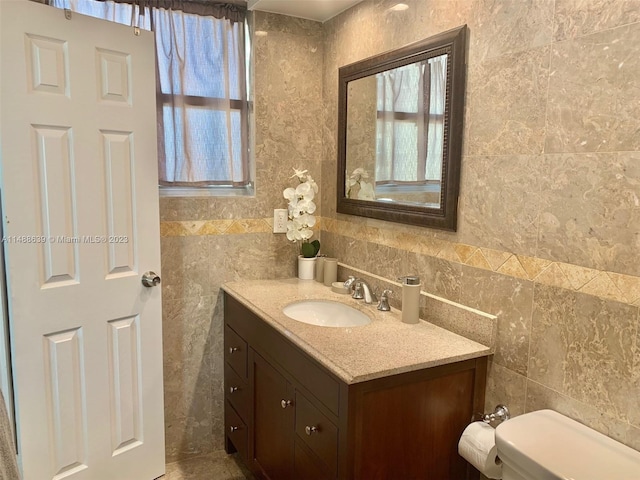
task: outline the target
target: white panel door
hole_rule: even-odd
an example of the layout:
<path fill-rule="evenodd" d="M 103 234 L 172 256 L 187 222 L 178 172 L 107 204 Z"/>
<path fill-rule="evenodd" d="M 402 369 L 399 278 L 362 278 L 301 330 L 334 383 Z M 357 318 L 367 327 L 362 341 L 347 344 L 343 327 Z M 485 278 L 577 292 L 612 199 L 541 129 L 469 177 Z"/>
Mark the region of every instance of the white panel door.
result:
<path fill-rule="evenodd" d="M 19 453 L 25 480 L 63 479 L 110 480 L 150 480 L 164 474 L 164 445 L 160 287 L 143 287 L 141 277 L 148 269 L 160 274 L 155 105 L 155 68 L 153 35 L 146 31 L 135 37 L 132 28 L 74 14 L 67 20 L 63 11 L 24 0 L 0 0 L 0 66 L 3 78 L 0 88 L 0 120 L 4 241 L 9 291 L 9 311 Z"/>

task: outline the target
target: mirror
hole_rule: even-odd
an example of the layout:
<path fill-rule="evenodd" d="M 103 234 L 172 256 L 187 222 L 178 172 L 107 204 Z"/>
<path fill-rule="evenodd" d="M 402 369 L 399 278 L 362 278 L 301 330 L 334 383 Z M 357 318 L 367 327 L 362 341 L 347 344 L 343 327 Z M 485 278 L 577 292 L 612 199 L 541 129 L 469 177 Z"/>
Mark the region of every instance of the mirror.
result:
<path fill-rule="evenodd" d="M 416 43 L 339 68 L 338 168 L 337 212 L 455 231 L 457 223 L 457 207 L 462 146 L 464 95 L 466 72 L 466 25 Z"/>

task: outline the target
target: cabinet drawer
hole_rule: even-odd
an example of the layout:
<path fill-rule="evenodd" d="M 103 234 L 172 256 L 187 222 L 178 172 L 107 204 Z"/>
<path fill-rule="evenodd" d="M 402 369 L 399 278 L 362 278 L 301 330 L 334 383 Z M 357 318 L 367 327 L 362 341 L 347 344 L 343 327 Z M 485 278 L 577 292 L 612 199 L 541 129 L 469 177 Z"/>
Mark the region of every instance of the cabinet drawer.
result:
<path fill-rule="evenodd" d="M 302 440 L 325 464 L 329 472 L 334 476 L 337 470 L 337 454 L 338 430 L 336 426 L 323 414 L 303 395 L 297 391 L 296 396 L 295 410 L 296 414 L 295 425 L 295 430 L 297 437 L 296 441 Z"/>
<path fill-rule="evenodd" d="M 248 430 L 246 424 L 234 410 L 230 403 L 226 402 L 225 405 L 225 422 L 226 434 L 233 444 L 238 452 L 244 459 L 248 459 L 248 451 L 247 447 L 248 443 Z"/>
<path fill-rule="evenodd" d="M 224 381 L 225 395 L 227 399 L 232 405 L 241 418 L 246 422 L 248 416 L 250 405 L 250 392 L 246 381 L 242 380 L 238 374 L 234 371 L 228 363 L 225 363 L 224 370 L 225 370 Z"/>
<path fill-rule="evenodd" d="M 247 379 L 247 342 L 233 330 L 225 325 L 224 341 L 225 355 L 225 360 L 243 380 Z"/>

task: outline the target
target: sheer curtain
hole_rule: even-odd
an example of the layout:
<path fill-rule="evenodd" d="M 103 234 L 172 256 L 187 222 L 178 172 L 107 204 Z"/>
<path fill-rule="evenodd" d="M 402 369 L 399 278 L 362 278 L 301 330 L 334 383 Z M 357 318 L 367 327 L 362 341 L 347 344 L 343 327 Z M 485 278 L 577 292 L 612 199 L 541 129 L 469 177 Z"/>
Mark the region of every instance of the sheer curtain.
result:
<path fill-rule="evenodd" d="M 446 83 L 447 56 L 441 56 L 377 74 L 378 99 L 376 184 L 423 184 L 429 181 L 441 181 L 443 140 L 444 130 L 443 125 Z"/>
<path fill-rule="evenodd" d="M 100 18 L 155 31 L 156 40 L 157 72 L 156 79 L 157 102 L 159 181 L 161 185 L 172 186 L 247 185 L 251 179 L 248 163 L 248 107 L 246 81 L 244 8 L 226 3 L 180 0 L 97 1 L 93 0 L 51 0 L 52 5 Z"/>

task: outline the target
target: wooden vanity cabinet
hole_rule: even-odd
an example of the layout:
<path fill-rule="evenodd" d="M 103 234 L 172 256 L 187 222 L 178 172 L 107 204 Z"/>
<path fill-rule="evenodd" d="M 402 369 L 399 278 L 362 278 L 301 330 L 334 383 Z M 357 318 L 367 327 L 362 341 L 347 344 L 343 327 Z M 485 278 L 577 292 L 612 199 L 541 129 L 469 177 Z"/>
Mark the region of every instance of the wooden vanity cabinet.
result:
<path fill-rule="evenodd" d="M 476 479 L 479 474 L 457 454 L 457 443 L 463 430 L 483 408 L 487 361 L 484 357 L 347 385 L 277 331 L 229 295 L 225 294 L 225 446 L 228 453 L 237 451 L 257 478 L 276 480 L 393 480 L 400 479 L 451 480 Z"/>

